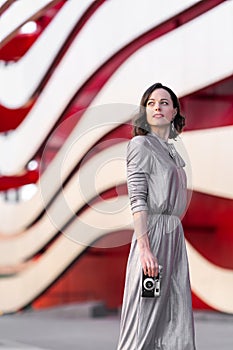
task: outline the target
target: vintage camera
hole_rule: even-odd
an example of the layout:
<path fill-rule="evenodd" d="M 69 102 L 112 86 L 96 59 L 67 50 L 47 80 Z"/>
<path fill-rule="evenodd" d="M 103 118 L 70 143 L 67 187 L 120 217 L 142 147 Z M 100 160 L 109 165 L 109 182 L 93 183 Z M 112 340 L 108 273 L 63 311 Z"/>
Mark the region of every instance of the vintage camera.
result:
<path fill-rule="evenodd" d="M 142 281 L 142 297 L 156 297 L 160 296 L 161 287 L 162 271 L 162 267 L 163 266 L 159 265 L 159 270 L 158 275 L 154 277 L 149 277 L 147 274 L 146 276 L 142 270 L 142 274 L 143 272 Z"/>

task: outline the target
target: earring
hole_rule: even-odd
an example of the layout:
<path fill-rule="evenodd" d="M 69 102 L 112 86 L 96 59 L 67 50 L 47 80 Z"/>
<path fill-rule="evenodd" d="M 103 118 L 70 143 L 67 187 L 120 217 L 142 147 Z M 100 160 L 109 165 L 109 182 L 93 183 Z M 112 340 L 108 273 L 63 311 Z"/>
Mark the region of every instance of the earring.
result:
<path fill-rule="evenodd" d="M 173 134 L 175 132 L 174 121 L 173 119 L 171 123 L 171 127 Z"/>
<path fill-rule="evenodd" d="M 144 124 L 144 127 L 147 132 L 148 130 L 149 132 L 149 125 L 146 121 Z"/>

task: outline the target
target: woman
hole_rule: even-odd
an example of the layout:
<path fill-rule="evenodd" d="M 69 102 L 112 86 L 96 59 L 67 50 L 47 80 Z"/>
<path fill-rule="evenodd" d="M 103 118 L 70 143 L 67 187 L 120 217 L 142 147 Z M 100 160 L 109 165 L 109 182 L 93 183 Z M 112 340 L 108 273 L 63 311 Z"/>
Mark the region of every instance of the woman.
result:
<path fill-rule="evenodd" d="M 185 124 L 185 119 L 180 114 L 180 108 L 178 98 L 171 89 L 158 82 L 147 89 L 141 99 L 139 115 L 134 123 L 134 136 L 128 144 L 127 161 L 127 183 L 134 223 L 134 233 L 127 265 L 125 286 L 121 318 L 120 337 L 117 350 L 195 350 L 193 318 L 188 263 L 185 243 L 182 225 L 180 219 L 185 210 L 187 203 L 187 181 L 184 169 L 185 163 L 174 147 L 168 142 L 169 138 L 174 139 L 181 133 Z M 142 297 L 142 272 L 149 277 L 157 276 L 159 264 L 163 267 L 160 296 L 150 297 Z"/>

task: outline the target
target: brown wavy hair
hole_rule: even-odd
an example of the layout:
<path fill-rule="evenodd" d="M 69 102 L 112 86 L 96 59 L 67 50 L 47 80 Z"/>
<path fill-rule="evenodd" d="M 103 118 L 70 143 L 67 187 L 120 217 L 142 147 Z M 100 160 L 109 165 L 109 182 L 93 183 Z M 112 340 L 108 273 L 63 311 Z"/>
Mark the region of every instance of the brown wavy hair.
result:
<path fill-rule="evenodd" d="M 185 117 L 180 114 L 180 104 L 178 98 L 174 92 L 170 88 L 159 83 L 155 83 L 146 90 L 141 98 L 139 111 L 133 119 L 133 136 L 140 135 L 146 135 L 150 130 L 150 126 L 147 122 L 146 107 L 149 98 L 154 90 L 159 89 L 163 89 L 167 91 L 170 95 L 173 103 L 173 107 L 177 109 L 177 113 L 173 121 L 174 125 L 174 131 L 170 125 L 169 139 L 174 139 L 182 132 L 185 125 Z"/>

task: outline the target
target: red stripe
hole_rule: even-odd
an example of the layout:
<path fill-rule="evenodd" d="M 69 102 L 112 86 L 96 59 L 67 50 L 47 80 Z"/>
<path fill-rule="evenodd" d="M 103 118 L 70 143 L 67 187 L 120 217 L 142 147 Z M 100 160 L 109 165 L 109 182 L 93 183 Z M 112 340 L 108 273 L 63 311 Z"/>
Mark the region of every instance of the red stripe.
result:
<path fill-rule="evenodd" d="M 202 300 L 193 292 L 192 293 L 192 304 L 194 309 L 205 310 L 215 310 L 215 309 L 206 303 Z"/>
<path fill-rule="evenodd" d="M 225 79 L 186 96 L 181 99 L 181 105 L 185 115 L 186 115 L 186 122 L 185 131 L 192 130 L 199 130 L 219 127 L 233 125 L 233 95 L 232 97 L 233 76 L 232 76 Z"/>
<path fill-rule="evenodd" d="M 65 54 L 75 38 L 86 23 L 100 6 L 106 1 L 104 0 L 97 0 L 92 4 L 90 5 L 78 22 L 62 47 L 59 53 L 56 57 L 52 63 L 45 76 L 42 80 L 38 87 L 30 99 L 30 106 L 26 105 L 22 108 L 18 109 L 8 109 L 0 105 L 0 119 L 1 121 L 0 132 L 6 131 L 17 128 L 19 125 L 27 115 L 36 101 L 36 97 L 38 93 L 42 91 L 47 82 L 57 66 Z M 16 51 L 14 58 L 18 58 L 28 50 L 31 44 L 32 45 L 39 35 L 33 35 L 32 42 L 29 43 L 30 45 L 23 46 L 22 52 L 19 52 L 18 47 L 18 42 L 19 38 L 12 39 L 12 44 L 15 50 L 16 46 Z M 0 58 L 4 59 L 4 55 L 10 55 L 7 49 L 8 45 L 5 45 L 0 51 Z M 28 36 L 23 35 L 23 40 L 28 40 Z M 4 51 L 6 46 L 7 53 Z M 17 47 L 15 41 L 17 39 Z M 11 60 L 14 59 L 10 56 Z M 41 26 L 44 23 L 40 23 Z M 46 27 L 44 25 L 43 29 Z M 13 54 L 11 51 L 11 56 Z M 11 45 L 11 42 L 8 43 Z M 48 24 L 46 21 L 46 25 Z"/>
<path fill-rule="evenodd" d="M 71 107 L 75 104 L 78 109 L 87 108 L 93 99 L 117 69 L 133 54 L 142 47 L 152 41 L 164 35 L 194 19 L 225 1 L 223 0 L 215 0 L 211 1 L 203 2 L 202 1 L 180 13 L 174 16 L 141 35 L 124 47 L 102 65 L 88 80 L 76 93 L 63 113 L 63 115 L 68 112 Z"/>
<path fill-rule="evenodd" d="M 19 176 L 0 176 L 0 191 L 5 191 L 9 189 L 15 189 L 25 185 L 35 183 L 38 181 L 39 177 L 39 172 L 37 171 L 29 171 L 24 174 Z"/>
<path fill-rule="evenodd" d="M 70 116 L 72 110 L 78 111 L 80 116 L 84 113 L 85 109 L 89 106 L 92 101 L 98 94 L 101 89 L 118 68 L 134 53 L 139 49 L 148 43 L 164 35 L 210 10 L 223 2 L 225 0 L 214 0 L 210 2 L 200 2 L 197 4 L 174 16 L 166 21 L 148 31 L 140 36 L 124 47 L 104 63 L 102 65 L 84 84 L 76 93 L 70 101 L 65 109 L 62 113 L 58 122 L 59 123 L 66 118 L 68 113 Z M 40 148 L 42 150 L 53 130 L 52 130 Z M 53 128 L 57 127 L 57 125 Z"/>
<path fill-rule="evenodd" d="M 233 242 L 233 223 L 232 219 L 233 215 L 233 202 L 232 200 L 194 191 L 193 193 L 191 202 L 187 212 L 183 220 L 183 223 L 185 235 L 188 240 L 197 251 L 209 261 L 224 268 L 233 269 L 233 258 L 232 254 Z"/>

